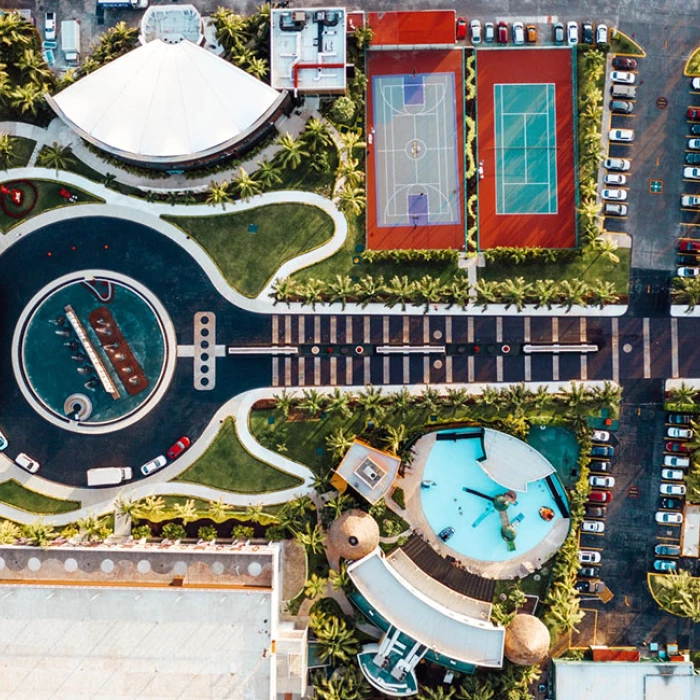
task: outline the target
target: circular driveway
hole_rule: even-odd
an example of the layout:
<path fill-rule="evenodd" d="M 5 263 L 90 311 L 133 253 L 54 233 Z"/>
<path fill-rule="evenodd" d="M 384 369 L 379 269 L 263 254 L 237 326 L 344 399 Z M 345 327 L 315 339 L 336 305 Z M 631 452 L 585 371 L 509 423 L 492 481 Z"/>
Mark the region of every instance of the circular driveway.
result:
<path fill-rule="evenodd" d="M 18 240 L 0 256 L 0 428 L 10 440 L 6 455 L 14 459 L 19 452 L 26 452 L 42 464 L 39 476 L 71 485 L 85 486 L 85 470 L 98 466 L 130 466 L 134 468 L 134 479 L 142 478 L 138 467 L 166 450 L 183 434 L 195 441 L 220 405 L 240 392 L 271 384 L 271 363 L 268 357 L 224 357 L 217 360 L 215 390 L 198 391 L 193 388 L 193 360 L 179 357 L 171 384 L 157 406 L 145 417 L 133 425 L 108 435 L 82 435 L 68 432 L 46 421 L 27 403 L 16 382 L 11 363 L 11 339 L 21 312 L 36 293 L 54 279 L 78 270 L 109 270 L 130 276 L 148 288 L 165 307 L 175 327 L 178 345 L 192 345 L 194 336 L 193 315 L 201 311 L 216 313 L 217 344 L 269 344 L 271 337 L 271 318 L 241 310 L 222 298 L 194 259 L 172 240 L 143 225 L 117 218 L 91 217 L 60 222 L 46 226 Z"/>

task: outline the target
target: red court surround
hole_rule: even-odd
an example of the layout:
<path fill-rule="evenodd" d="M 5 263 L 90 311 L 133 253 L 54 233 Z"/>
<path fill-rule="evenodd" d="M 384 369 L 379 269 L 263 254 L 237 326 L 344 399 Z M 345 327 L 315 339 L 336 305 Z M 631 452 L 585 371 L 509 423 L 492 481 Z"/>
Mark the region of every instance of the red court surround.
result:
<path fill-rule="evenodd" d="M 515 247 L 572 248 L 576 246 L 576 190 L 574 140 L 574 113 L 572 60 L 575 55 L 570 49 L 484 49 L 477 52 L 478 161 L 483 161 L 483 177 L 478 182 L 479 208 L 479 248 Z M 557 214 L 496 214 L 496 186 L 494 110 L 494 84 L 508 84 L 513 83 L 556 83 L 557 192 L 558 200 Z"/>
<path fill-rule="evenodd" d="M 372 46 L 384 46 L 430 44 L 454 44 L 456 37 L 456 15 L 454 10 L 440 10 L 433 11 L 371 12 L 367 14 L 367 23 L 374 32 Z"/>

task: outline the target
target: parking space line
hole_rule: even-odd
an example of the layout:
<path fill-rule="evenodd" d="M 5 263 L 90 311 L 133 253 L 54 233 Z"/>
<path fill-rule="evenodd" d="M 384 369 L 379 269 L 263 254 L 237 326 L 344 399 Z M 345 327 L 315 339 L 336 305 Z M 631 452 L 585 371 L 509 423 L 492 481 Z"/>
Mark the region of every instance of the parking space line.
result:
<path fill-rule="evenodd" d="M 298 370 L 297 375 L 297 385 L 301 386 L 305 386 L 305 358 L 301 356 L 298 360 L 297 367 Z"/>
<path fill-rule="evenodd" d="M 345 360 L 346 364 L 345 379 L 345 385 L 354 385 L 353 370 L 353 359 L 350 357 L 346 357 Z"/>
<path fill-rule="evenodd" d="M 475 363 L 473 355 L 469 355 L 467 360 L 468 370 L 468 383 L 474 383 L 475 371 L 474 365 Z M 467 326 L 467 342 L 472 345 L 474 341 L 474 317 L 469 315 Z"/>
<path fill-rule="evenodd" d="M 371 358 L 368 356 L 363 357 L 363 367 L 364 371 L 363 382 L 365 386 L 369 386 L 371 383 L 371 366 L 370 362 Z"/>
<path fill-rule="evenodd" d="M 403 385 L 410 385 L 410 359 L 408 355 L 403 355 Z"/>
<path fill-rule="evenodd" d="M 580 341 L 583 345 L 587 340 L 587 321 L 586 317 L 580 317 Z M 584 353 L 581 354 L 580 362 L 581 380 L 586 381 L 588 377 L 587 374 L 587 355 Z"/>
<path fill-rule="evenodd" d="M 409 319 L 406 315 L 403 317 L 402 338 L 403 344 L 409 344 L 410 340 L 410 328 Z"/>
<path fill-rule="evenodd" d="M 383 358 L 383 384 L 390 384 L 390 356 L 386 355 Z"/>
<path fill-rule="evenodd" d="M 531 356 L 527 354 L 524 358 L 524 381 L 528 382 L 531 381 L 532 376 L 531 363 Z M 524 342 L 529 343 L 531 339 L 531 320 L 529 316 L 524 319 Z"/>
<path fill-rule="evenodd" d="M 423 343 L 427 346 L 430 342 L 430 318 L 427 316 L 423 316 Z"/>
<path fill-rule="evenodd" d="M 277 344 L 279 335 L 279 316 L 275 315 L 272 318 L 272 344 Z"/>
<path fill-rule="evenodd" d="M 499 345 L 503 342 L 503 321 L 502 317 L 497 317 L 496 322 L 496 340 Z M 497 355 L 496 362 L 497 382 L 503 382 L 503 355 Z"/>
<path fill-rule="evenodd" d="M 445 320 L 445 343 L 452 343 L 452 317 L 448 316 Z"/>
<path fill-rule="evenodd" d="M 383 342 L 387 345 L 390 341 L 390 337 L 389 322 L 390 320 L 388 316 L 384 316 L 382 322 L 383 320 Z"/>
<path fill-rule="evenodd" d="M 363 343 L 368 345 L 371 341 L 371 334 L 370 323 L 371 319 L 370 316 L 365 316 L 363 320 L 363 330 L 364 332 Z"/>
<path fill-rule="evenodd" d="M 678 338 L 678 319 L 674 317 L 671 320 L 671 351 L 672 373 L 672 378 L 678 378 L 679 376 Z"/>
<path fill-rule="evenodd" d="M 330 341 L 333 345 L 337 343 L 337 323 L 338 319 L 337 316 L 330 316 Z"/>
<path fill-rule="evenodd" d="M 292 341 L 292 319 L 290 315 L 286 315 L 284 318 L 284 327 L 285 325 L 284 336 L 285 344 L 291 345 Z"/>
<path fill-rule="evenodd" d="M 351 316 L 346 316 L 345 320 L 346 322 L 346 338 L 345 342 L 349 344 L 353 343 L 353 330 L 352 332 L 353 325 Z M 348 383 L 352 383 L 352 379 L 351 381 Z"/>
<path fill-rule="evenodd" d="M 321 359 L 317 356 L 314 360 L 314 385 L 318 387 L 321 383 Z M 319 318 L 321 317 L 316 317 Z"/>
<path fill-rule="evenodd" d="M 430 383 L 430 356 L 425 354 L 423 361 L 423 381 L 426 385 Z"/>
<path fill-rule="evenodd" d="M 643 318 L 643 344 L 644 366 L 644 378 L 647 379 L 651 378 L 651 363 L 650 340 L 650 322 L 649 318 Z"/>
<path fill-rule="evenodd" d="M 330 382 L 331 386 L 335 386 L 338 384 L 337 375 L 337 365 L 338 357 L 330 357 Z"/>
<path fill-rule="evenodd" d="M 298 317 L 298 342 L 300 345 L 304 343 L 305 335 L 305 317 L 302 315 Z"/>
<path fill-rule="evenodd" d="M 619 383 L 619 360 L 620 362 L 619 353 L 619 320 L 616 316 L 611 322 L 612 336 L 611 338 L 612 342 L 612 378 L 614 382 Z"/>
<path fill-rule="evenodd" d="M 284 386 L 290 386 L 292 382 L 291 379 L 291 357 L 285 357 L 284 362 Z"/>
<path fill-rule="evenodd" d="M 314 343 L 316 344 L 320 343 L 321 339 L 321 316 L 314 316 Z"/>
<path fill-rule="evenodd" d="M 446 383 L 453 383 L 453 359 L 451 355 L 447 355 L 445 359 L 446 379 Z"/>
<path fill-rule="evenodd" d="M 272 385 L 275 387 L 279 386 L 279 362 L 280 358 L 275 355 L 272 359 Z"/>
<path fill-rule="evenodd" d="M 559 354 L 552 354 L 552 381 L 559 381 Z M 559 342 L 559 319 L 555 316 L 552 320 L 552 343 L 555 344 Z"/>

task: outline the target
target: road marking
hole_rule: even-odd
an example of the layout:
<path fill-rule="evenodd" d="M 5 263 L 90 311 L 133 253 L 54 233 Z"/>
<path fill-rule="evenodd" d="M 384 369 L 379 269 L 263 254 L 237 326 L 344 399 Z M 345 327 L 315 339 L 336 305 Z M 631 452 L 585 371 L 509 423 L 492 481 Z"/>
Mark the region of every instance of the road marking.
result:
<path fill-rule="evenodd" d="M 678 318 L 671 318 L 671 346 L 672 378 L 679 378 L 678 338 Z"/>
<path fill-rule="evenodd" d="M 301 386 L 305 386 L 305 358 L 301 356 L 298 360 L 298 366 L 297 364 L 298 372 L 297 384 Z"/>
<path fill-rule="evenodd" d="M 383 320 L 383 342 L 387 345 L 390 341 L 390 334 L 389 317 L 384 315 Z"/>
<path fill-rule="evenodd" d="M 651 362 L 650 339 L 650 322 L 649 318 L 643 318 L 643 341 L 644 363 L 644 378 L 647 379 L 651 378 Z"/>
<path fill-rule="evenodd" d="M 403 330 L 402 339 L 403 344 L 409 344 L 410 340 L 410 326 L 409 319 L 406 315 L 403 318 L 403 325 L 402 332 Z"/>
<path fill-rule="evenodd" d="M 279 318 L 276 314 L 272 318 L 272 344 L 278 344 L 279 330 Z"/>
<path fill-rule="evenodd" d="M 524 359 L 524 381 L 528 382 L 531 381 L 531 355 L 526 355 Z M 528 316 L 524 320 L 524 342 L 529 343 L 531 339 L 531 320 Z"/>
<path fill-rule="evenodd" d="M 305 316 L 298 316 L 298 344 L 304 344 L 305 336 Z"/>
<path fill-rule="evenodd" d="M 473 384 L 475 375 L 475 360 L 473 355 L 469 355 L 467 360 L 468 368 L 468 382 Z M 467 341 L 468 343 L 473 344 L 474 342 L 474 320 L 473 316 L 468 316 Z"/>
<path fill-rule="evenodd" d="M 330 321 L 330 340 L 331 344 L 337 344 L 337 316 L 331 316 Z"/>
<path fill-rule="evenodd" d="M 291 345 L 292 341 L 292 321 L 290 315 L 285 315 L 285 344 Z"/>
<path fill-rule="evenodd" d="M 353 358 L 349 357 L 346 357 L 346 370 L 345 385 L 354 385 L 353 376 Z"/>
<path fill-rule="evenodd" d="M 368 356 L 363 357 L 363 364 L 364 374 L 363 381 L 365 386 L 369 386 L 371 383 L 371 373 L 370 371 L 371 367 L 370 362 L 371 358 Z"/>
<path fill-rule="evenodd" d="M 291 378 L 291 358 L 287 357 L 284 360 L 284 385 L 289 387 L 292 383 Z"/>
<path fill-rule="evenodd" d="M 403 385 L 410 385 L 410 359 L 408 355 L 403 355 Z"/>
<path fill-rule="evenodd" d="M 321 339 L 321 316 L 314 316 L 314 343 L 316 344 L 320 343 Z"/>
<path fill-rule="evenodd" d="M 555 354 L 552 357 L 552 381 L 559 381 L 559 355 Z M 552 320 L 552 343 L 557 344 L 559 341 L 559 320 L 555 316 Z"/>
<path fill-rule="evenodd" d="M 351 316 L 346 316 L 345 322 L 346 328 L 346 343 L 351 344 L 353 341 L 353 324 Z M 352 380 L 348 383 L 352 384 Z"/>
<path fill-rule="evenodd" d="M 364 333 L 364 337 L 363 342 L 368 345 L 371 341 L 371 337 L 370 322 L 371 320 L 369 316 L 365 316 L 363 326 Z M 368 359 L 370 358 L 365 358 Z"/>
<path fill-rule="evenodd" d="M 315 357 L 314 360 L 314 385 L 318 387 L 321 383 L 321 361 L 319 357 Z"/>
<path fill-rule="evenodd" d="M 619 383 L 619 318 L 613 318 L 611 323 L 612 333 L 612 377 L 614 382 Z"/>
<path fill-rule="evenodd" d="M 338 382 L 337 371 L 337 367 L 338 357 L 330 357 L 330 386 L 336 386 Z"/>
<path fill-rule="evenodd" d="M 280 358 L 276 356 L 272 358 L 272 383 L 274 387 L 279 386 L 279 362 Z"/>
<path fill-rule="evenodd" d="M 499 345 L 503 342 L 503 321 L 502 317 L 497 317 L 496 322 L 496 340 Z M 503 355 L 498 355 L 496 359 L 497 382 L 503 382 Z"/>
<path fill-rule="evenodd" d="M 390 358 L 387 354 L 383 358 L 383 384 L 390 384 Z"/>
<path fill-rule="evenodd" d="M 452 343 L 452 317 L 448 316 L 445 320 L 445 343 Z"/>
<path fill-rule="evenodd" d="M 581 353 L 580 364 L 581 380 L 585 382 L 588 378 L 587 371 L 587 356 L 585 353 Z M 587 321 L 586 317 L 580 317 L 580 341 L 583 345 L 587 340 Z"/>
<path fill-rule="evenodd" d="M 423 343 L 426 345 L 430 344 L 430 319 L 428 316 L 424 316 L 423 325 Z"/>
<path fill-rule="evenodd" d="M 446 377 L 446 383 L 453 383 L 453 360 L 452 356 L 448 355 L 445 359 Z"/>

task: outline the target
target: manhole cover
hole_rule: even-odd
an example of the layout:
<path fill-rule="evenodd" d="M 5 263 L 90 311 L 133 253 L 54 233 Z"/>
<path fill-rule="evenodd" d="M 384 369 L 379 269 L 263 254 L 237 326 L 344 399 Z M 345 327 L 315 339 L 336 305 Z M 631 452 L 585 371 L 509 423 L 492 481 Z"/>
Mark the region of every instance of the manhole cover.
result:
<path fill-rule="evenodd" d="M 658 108 L 663 109 L 667 108 L 668 104 L 668 99 L 664 97 L 660 97 L 656 100 L 656 104 Z"/>
<path fill-rule="evenodd" d="M 625 353 L 629 354 L 633 350 L 633 346 L 629 343 L 625 343 L 622 348 Z"/>
<path fill-rule="evenodd" d="M 664 181 L 663 180 L 649 179 L 649 192 L 653 194 L 663 194 Z"/>

